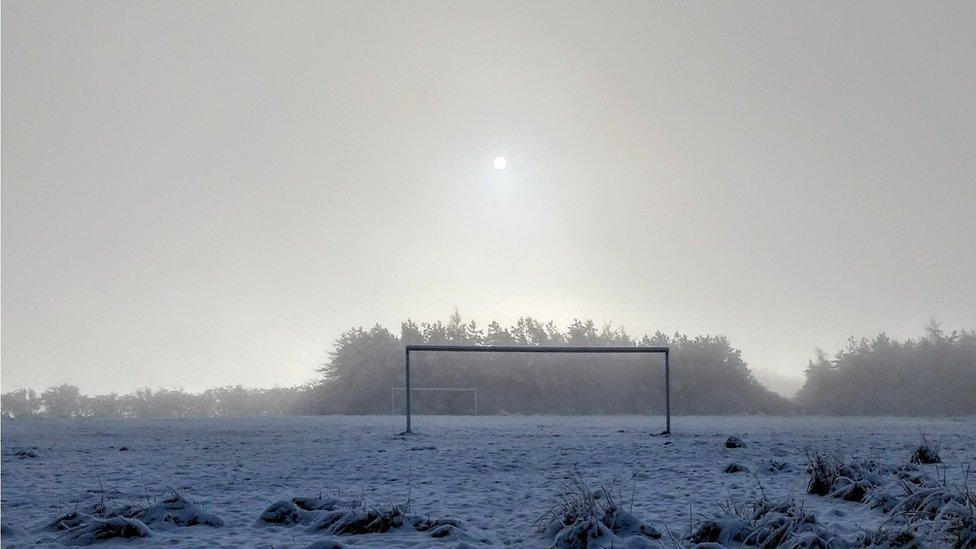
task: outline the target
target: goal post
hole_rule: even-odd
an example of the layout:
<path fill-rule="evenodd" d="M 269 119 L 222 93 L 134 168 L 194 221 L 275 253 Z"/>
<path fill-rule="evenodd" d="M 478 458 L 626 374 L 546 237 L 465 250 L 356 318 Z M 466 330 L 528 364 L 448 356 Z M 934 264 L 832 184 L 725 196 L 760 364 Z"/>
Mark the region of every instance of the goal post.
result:
<path fill-rule="evenodd" d="M 647 346 L 607 346 L 603 347 L 583 346 L 498 346 L 464 345 L 409 344 L 405 346 L 405 385 L 403 389 L 405 395 L 406 433 L 411 433 L 411 379 L 410 360 L 412 352 L 448 352 L 507 353 L 562 353 L 585 354 L 619 353 L 630 354 L 663 354 L 664 362 L 665 392 L 665 408 L 666 426 L 664 434 L 671 434 L 670 377 L 669 347 Z"/>

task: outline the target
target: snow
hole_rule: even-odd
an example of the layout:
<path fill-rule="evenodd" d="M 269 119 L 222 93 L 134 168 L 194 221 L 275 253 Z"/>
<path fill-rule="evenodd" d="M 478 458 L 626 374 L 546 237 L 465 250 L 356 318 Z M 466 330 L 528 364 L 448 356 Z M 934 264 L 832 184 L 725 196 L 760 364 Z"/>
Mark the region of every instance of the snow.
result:
<path fill-rule="evenodd" d="M 966 467 L 976 465 L 976 422 L 973 418 L 943 419 L 725 417 L 674 417 L 671 437 L 657 436 L 664 423 L 660 417 L 414 417 L 415 434 L 402 436 L 403 417 L 355 417 L 329 416 L 247 419 L 4 421 L 2 425 L 2 545 L 8 547 L 94 542 L 98 545 L 197 547 L 201 546 L 352 547 L 421 546 L 425 547 L 550 546 L 556 540 L 543 531 L 570 537 L 589 527 L 600 539 L 623 540 L 627 546 L 659 546 L 703 526 L 703 515 L 726 530 L 740 526 L 718 508 L 725 502 L 746 503 L 761 491 L 772 503 L 793 500 L 802 511 L 816 516 L 817 527 L 800 533 L 810 537 L 823 530 L 851 541 L 867 530 L 876 530 L 888 518 L 883 506 L 806 493 L 808 451 L 818 451 L 881 464 L 863 478 L 896 486 L 915 474 L 962 484 Z M 618 509 L 603 522 L 553 527 L 543 519 L 560 503 L 561 488 L 574 481 L 577 472 L 586 486 L 612 497 L 601 509 Z M 923 434 L 939 443 L 942 464 L 909 464 Z M 950 497 L 928 488 L 917 497 L 926 501 L 951 501 Z M 733 462 L 752 473 L 727 474 L 722 471 Z M 725 448 L 729 436 L 739 437 L 744 447 Z M 102 539 L 114 531 L 137 537 Z M 661 532 L 660 542 L 640 532 Z"/>

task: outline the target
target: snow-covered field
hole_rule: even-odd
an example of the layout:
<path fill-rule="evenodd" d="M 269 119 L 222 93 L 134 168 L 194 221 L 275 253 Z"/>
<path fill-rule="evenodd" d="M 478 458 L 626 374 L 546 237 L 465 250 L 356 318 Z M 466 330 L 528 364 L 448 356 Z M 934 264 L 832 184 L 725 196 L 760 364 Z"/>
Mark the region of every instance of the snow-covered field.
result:
<path fill-rule="evenodd" d="M 674 417 L 672 437 L 654 436 L 664 427 L 661 417 L 415 417 L 413 435 L 402 436 L 402 417 L 294 417 L 259 419 L 5 421 L 2 425 L 2 542 L 4 547 L 84 541 L 63 526 L 44 529 L 44 525 L 73 510 L 91 512 L 93 504 L 139 509 L 149 537 L 100 544 L 236 547 L 241 546 L 304 547 L 321 540 L 365 547 L 482 545 L 545 546 L 554 542 L 535 523 L 558 501 L 561 488 L 573 486 L 576 469 L 589 487 L 613 493 L 618 505 L 664 534 L 660 542 L 673 547 L 671 535 L 679 539 L 701 515 L 718 516 L 717 506 L 728 499 L 747 503 L 761 488 L 771 501 L 793 497 L 828 530 L 853 540 L 864 529 L 876 529 L 889 515 L 871 505 L 806 494 L 808 449 L 877 461 L 885 468 L 906 465 L 923 432 L 941 443 L 942 466 L 921 465 L 921 473 L 962 484 L 965 467 L 976 464 L 976 422 L 971 419 L 879 419 L 731 417 Z M 313 528 L 329 511 L 281 507 L 300 524 L 268 524 L 257 520 L 271 503 L 301 496 L 321 497 L 321 507 L 343 509 L 349 500 L 362 500 L 364 509 L 387 510 L 398 504 L 411 516 L 386 533 L 336 534 L 335 528 Z M 160 502 L 185 505 L 176 493 L 194 504 L 174 514 L 199 521 L 215 515 L 218 525 L 181 526 L 160 515 Z M 744 448 L 725 448 L 727 436 L 736 435 L 746 443 Z M 735 461 L 751 472 L 726 473 L 722 470 Z M 646 537 L 633 536 L 628 545 L 657 544 Z M 902 482 L 890 474 L 892 490 Z"/>

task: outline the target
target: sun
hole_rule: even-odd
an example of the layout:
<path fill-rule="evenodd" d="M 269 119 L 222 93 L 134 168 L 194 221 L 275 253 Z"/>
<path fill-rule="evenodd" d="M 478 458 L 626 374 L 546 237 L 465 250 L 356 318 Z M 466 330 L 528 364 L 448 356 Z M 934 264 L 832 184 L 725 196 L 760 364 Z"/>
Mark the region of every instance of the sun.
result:
<path fill-rule="evenodd" d="M 498 170 L 504 170 L 507 165 L 507 159 L 503 156 L 496 156 L 492 162 L 493 167 Z"/>

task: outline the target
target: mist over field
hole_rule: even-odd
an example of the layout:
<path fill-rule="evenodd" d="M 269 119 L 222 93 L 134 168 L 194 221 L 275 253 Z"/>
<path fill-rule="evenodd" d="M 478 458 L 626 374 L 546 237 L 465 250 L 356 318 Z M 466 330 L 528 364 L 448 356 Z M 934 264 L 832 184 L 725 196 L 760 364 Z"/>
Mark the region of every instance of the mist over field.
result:
<path fill-rule="evenodd" d="M 976 549 L 976 2 L 951 0 L 757 1 L 580 0 L 369 2 L 346 0 L 4 0 L 0 5 L 2 76 L 0 131 L 0 549 L 38 547 L 366 549 L 372 548 L 733 549 Z"/>
<path fill-rule="evenodd" d="M 751 367 L 800 381 L 818 346 L 834 354 L 851 337 L 919 338 L 932 317 L 954 330 L 976 330 L 976 184 L 973 7 L 967 3 L 885 3 L 723 6 L 621 2 L 615 7 L 569 2 L 372 5 L 355 3 L 195 3 L 178 9 L 163 2 L 13 2 L 3 3 L 2 176 L 2 391 L 73 384 L 89 395 L 178 386 L 195 393 L 222 386 L 296 386 L 310 381 L 336 337 L 352 327 L 379 324 L 397 333 L 403 319 L 442 320 L 456 307 L 485 327 L 493 320 L 510 327 L 525 315 L 566 328 L 578 317 L 653 334 L 725 335 Z"/>
<path fill-rule="evenodd" d="M 404 414 L 404 346 L 412 343 L 491 346 L 668 347 L 671 355 L 672 408 L 676 414 L 804 414 L 933 416 L 976 414 L 976 333 L 966 330 L 946 332 L 934 321 L 920 338 L 898 341 L 882 333 L 872 339 L 852 340 L 832 357 L 821 351 L 807 363 L 805 380 L 792 398 L 785 398 L 762 384 L 727 337 L 656 333 L 637 337 L 608 323 L 599 328 L 592 320 L 576 321 L 565 330 L 524 316 L 507 329 L 492 321 L 484 330 L 455 311 L 446 322 L 403 322 L 398 335 L 381 326 L 351 329 L 338 337 L 315 381 L 291 388 L 255 389 L 228 386 L 194 394 L 178 389 L 144 389 L 131 394 L 82 395 L 76 386 L 60 385 L 41 392 L 22 390 L 2 394 L 3 417 L 225 417 L 312 414 Z M 662 355 L 605 355 L 449 353 L 418 353 L 412 361 L 414 413 L 464 415 L 548 414 L 571 415 L 659 414 L 664 408 L 665 383 Z"/>

